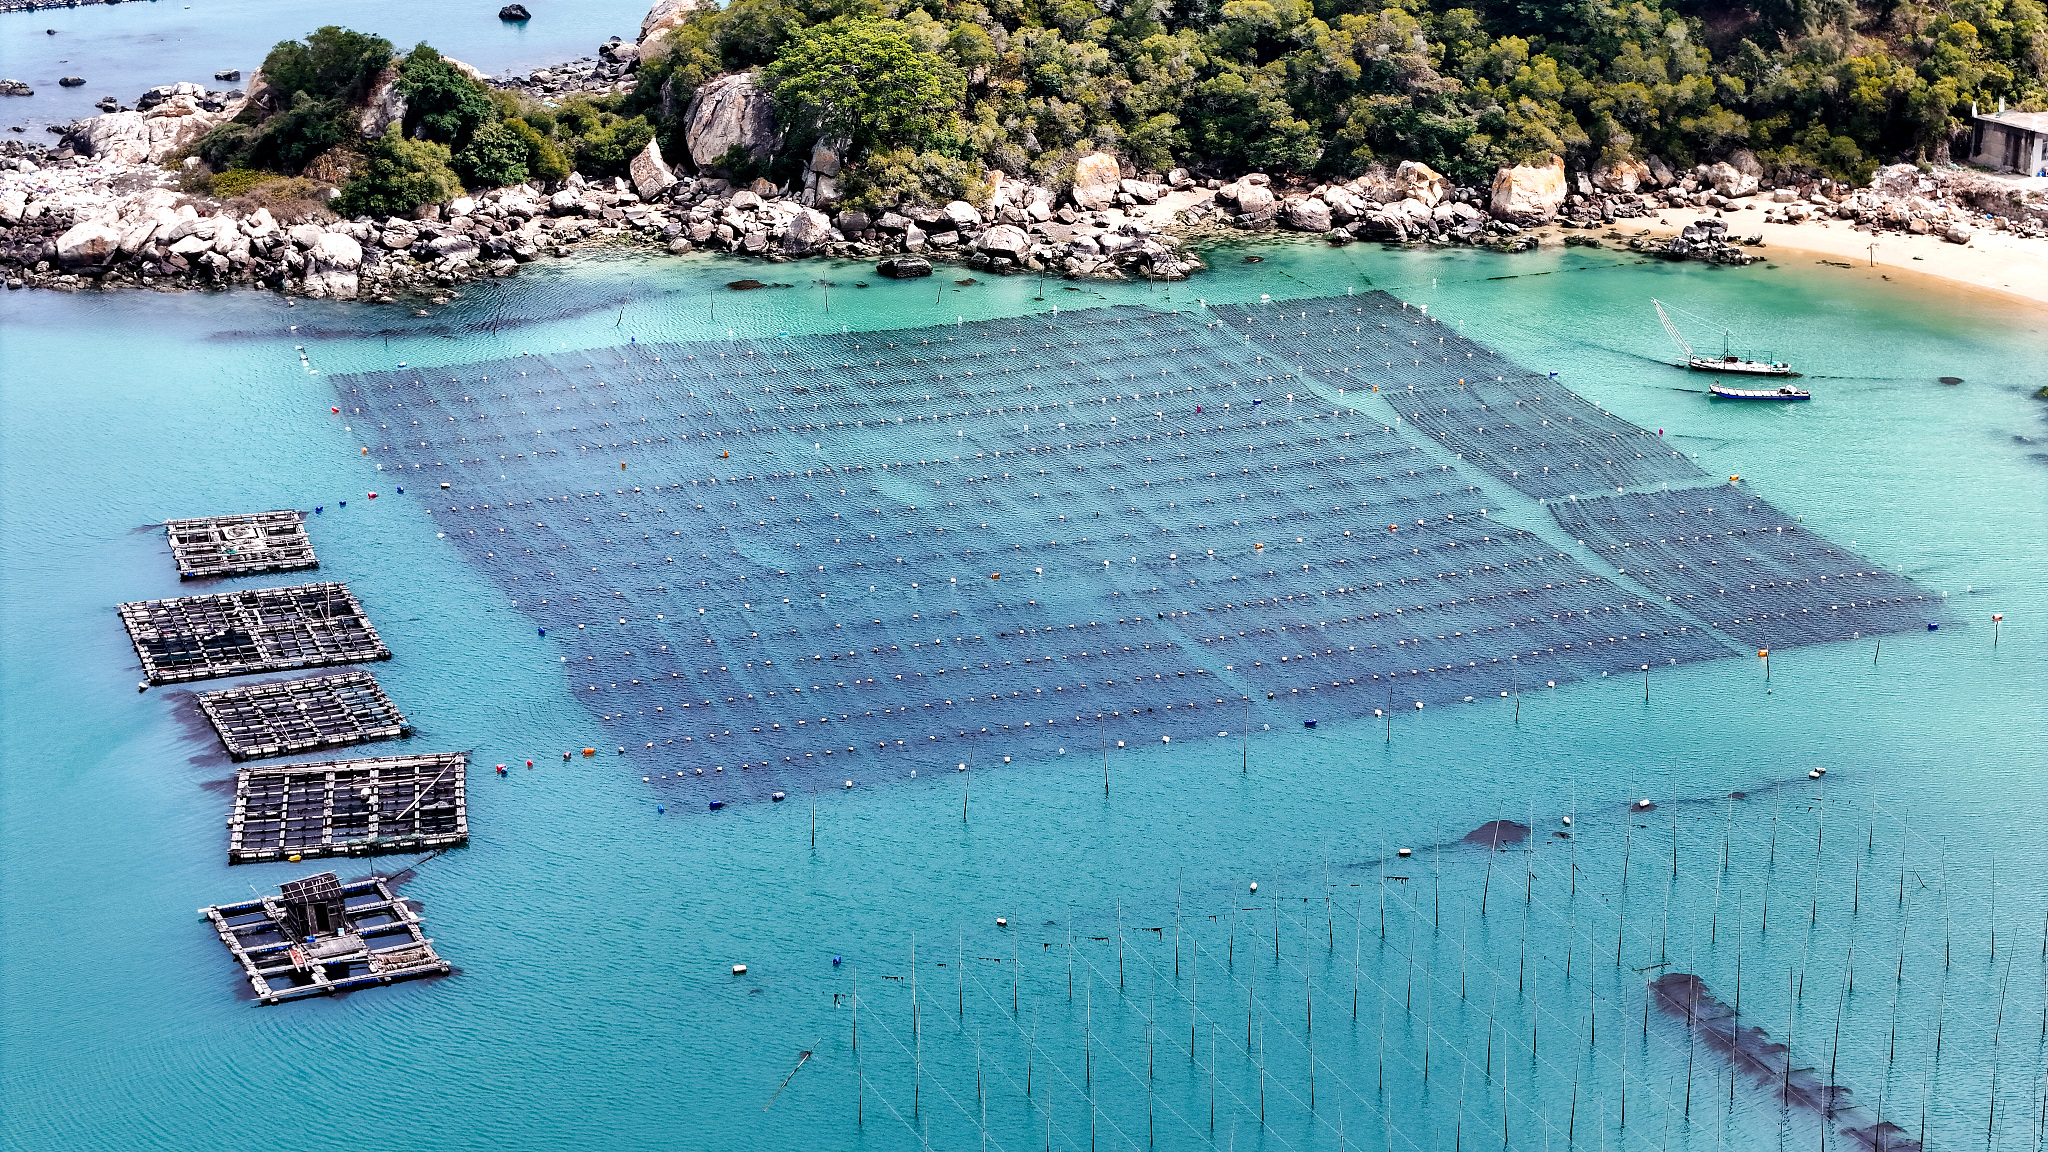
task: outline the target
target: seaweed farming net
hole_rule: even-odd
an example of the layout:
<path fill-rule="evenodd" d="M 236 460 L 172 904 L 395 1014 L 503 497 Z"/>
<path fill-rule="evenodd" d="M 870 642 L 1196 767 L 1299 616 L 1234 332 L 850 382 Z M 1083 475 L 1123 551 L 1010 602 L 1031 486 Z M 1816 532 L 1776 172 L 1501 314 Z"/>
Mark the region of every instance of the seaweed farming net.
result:
<path fill-rule="evenodd" d="M 1908 580 L 1811 531 L 1799 520 L 1757 496 L 1729 487 L 1658 493 L 1630 493 L 1549 505 L 1559 525 L 1590 547 L 1612 558 L 1618 571 L 1751 647 L 1782 647 L 1917 630 L 1940 619 L 1941 600 Z"/>
<path fill-rule="evenodd" d="M 1548 377 L 1527 371 L 1420 310 L 1380 291 L 1361 295 L 1287 301 L 1265 305 L 1222 305 L 1211 310 L 1250 346 L 1296 364 L 1302 377 L 1351 392 L 1365 390 L 1389 404 L 1402 419 L 1465 461 L 1530 496 L 1547 499 L 1592 492 L 1702 482 L 1707 474 L 1655 434 L 1613 414 Z"/>
<path fill-rule="evenodd" d="M 649 775 L 752 770 L 746 793 L 853 778 L 876 767 L 953 767 L 976 754 L 1046 757 L 1108 744 L 1236 736 L 1246 723 L 1331 721 L 1728 654 L 1723 640 L 1492 515 L 1472 479 L 1346 392 L 1299 378 L 1204 314 L 1120 308 L 900 331 L 629 346 L 337 379 L 349 418 L 380 467 L 428 501 L 441 530 L 543 630 L 575 693 Z"/>

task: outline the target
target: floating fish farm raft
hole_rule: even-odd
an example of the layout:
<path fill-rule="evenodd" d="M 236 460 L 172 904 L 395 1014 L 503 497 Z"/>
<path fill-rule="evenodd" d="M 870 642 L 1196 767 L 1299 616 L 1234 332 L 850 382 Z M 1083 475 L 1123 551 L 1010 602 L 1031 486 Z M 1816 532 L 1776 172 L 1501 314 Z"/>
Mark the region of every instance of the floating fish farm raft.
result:
<path fill-rule="evenodd" d="M 649 780 L 706 776 L 743 795 L 840 784 L 866 767 L 953 766 L 987 738 L 1035 759 L 1105 744 L 1236 737 L 1254 701 L 1261 721 L 1342 720 L 1728 656 L 1748 646 L 1791 646 L 1922 627 L 1936 601 L 1804 528 L 1778 548 L 1783 513 L 1712 478 L 1649 432 L 1382 292 L 1171 312 L 1128 306 L 895 331 L 651 344 L 335 377 L 341 406 L 384 471 L 418 482 L 440 530 L 529 617 L 574 692 Z M 1714 507 L 1715 526 L 1664 565 L 1605 560 L 1613 545 L 1651 538 L 1664 505 Z M 1558 509 L 1557 519 L 1518 524 L 1480 484 L 1497 482 Z M 1746 555 L 1778 574 L 1710 587 L 1691 565 L 1718 572 Z M 1615 518 L 1615 540 L 1576 529 L 1596 508 Z"/>
<path fill-rule="evenodd" d="M 348 672 L 335 675 L 243 686 L 199 694 L 197 703 L 234 761 L 278 756 L 409 736 L 411 730 L 406 720 L 369 672 Z"/>
<path fill-rule="evenodd" d="M 229 864 L 237 864 L 304 858 L 430 851 L 464 844 L 468 837 L 464 774 L 468 753 L 443 753 L 242 768 L 237 775 L 234 806 L 230 816 Z"/>
<path fill-rule="evenodd" d="M 390 654 L 345 583 L 316 583 L 290 587 L 250 590 L 120 604 L 119 611 L 143 665 L 147 683 L 157 685 L 239 675 L 321 667 L 390 658 Z"/>
<path fill-rule="evenodd" d="M 397 896 L 385 876 L 344 883 L 332 872 L 317 874 L 281 885 L 280 895 L 199 909 L 241 966 L 258 1000 L 264 1004 L 451 972 L 452 966 L 436 954 L 413 909 Z"/>
<path fill-rule="evenodd" d="M 318 564 L 299 511 L 283 510 L 254 514 L 168 521 L 166 532 L 181 579 L 250 575 L 317 568 Z"/>

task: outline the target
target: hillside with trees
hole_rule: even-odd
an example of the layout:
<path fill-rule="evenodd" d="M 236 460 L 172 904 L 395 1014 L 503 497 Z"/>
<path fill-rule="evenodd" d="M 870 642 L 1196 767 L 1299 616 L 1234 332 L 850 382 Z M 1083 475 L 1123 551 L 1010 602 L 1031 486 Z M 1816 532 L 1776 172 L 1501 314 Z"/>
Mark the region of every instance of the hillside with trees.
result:
<path fill-rule="evenodd" d="M 974 197 L 988 171 L 1059 187 L 1080 155 L 1106 150 L 1141 172 L 1186 168 L 1227 176 L 1250 171 L 1333 181 L 1408 159 L 1424 162 L 1459 183 L 1483 186 L 1498 167 L 1559 156 L 1576 172 L 1657 156 L 1675 170 L 1748 150 L 1773 179 L 1863 182 L 1879 163 L 1948 161 L 1970 102 L 2040 107 L 2048 61 L 2048 17 L 2040 0 L 1967 0 L 1937 4 L 1767 0 L 1751 7 L 1700 3 L 1405 0 L 1386 7 L 1336 0 L 738 0 L 690 12 L 641 47 L 632 90 L 546 102 L 488 85 L 423 44 L 398 57 L 382 38 L 332 27 L 275 48 L 263 65 L 264 90 L 197 146 L 220 192 L 233 195 L 274 176 L 309 174 L 341 186 L 344 214 L 395 215 L 463 189 L 621 175 L 651 137 L 672 160 L 687 155 L 684 120 L 696 90 L 717 77 L 747 71 L 773 98 L 779 145 L 764 156 L 734 150 L 709 166 L 728 176 L 792 184 L 821 140 L 845 160 L 843 195 L 855 206 Z M 372 135 L 373 118 L 395 90 L 402 113 Z"/>

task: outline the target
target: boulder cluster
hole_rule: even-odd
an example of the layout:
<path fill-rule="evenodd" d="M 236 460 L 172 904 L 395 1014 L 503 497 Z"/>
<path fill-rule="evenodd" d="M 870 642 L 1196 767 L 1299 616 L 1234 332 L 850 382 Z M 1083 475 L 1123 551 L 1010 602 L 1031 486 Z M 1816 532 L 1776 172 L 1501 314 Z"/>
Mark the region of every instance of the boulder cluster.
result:
<path fill-rule="evenodd" d="M 540 99 L 558 98 L 579 93 L 599 94 L 629 92 L 635 87 L 631 74 L 637 67 L 640 50 L 637 45 L 612 37 L 598 49 L 596 54 L 538 69 L 521 76 L 481 78 L 482 82 L 499 89 L 519 91 Z M 522 23 L 527 15 L 507 16 L 501 10 L 500 19 Z M 505 12 L 517 8 L 524 14 L 524 8 L 513 4 Z"/>
<path fill-rule="evenodd" d="M 679 179 L 668 198 L 677 217 L 671 248 L 681 251 L 692 245 L 775 259 L 818 254 L 848 259 L 902 256 L 947 258 L 993 272 L 1050 271 L 1058 274 L 1181 280 L 1201 263 L 1161 230 L 1124 214 L 1113 197 L 1093 197 L 1089 186 L 1078 184 L 1065 201 L 1052 188 L 992 176 L 995 188 L 981 207 L 962 201 L 879 210 L 843 209 L 830 214 L 818 208 L 817 178 L 797 195 L 783 195 L 763 180 L 739 190 L 718 178 Z M 813 151 L 808 168 L 810 176 L 830 181 L 839 172 L 836 156 L 823 146 Z M 1155 192 L 1140 189 L 1146 204 L 1158 199 Z"/>
<path fill-rule="evenodd" d="M 766 93 L 750 73 L 731 73 L 700 84 L 681 113 L 686 153 L 672 164 L 653 141 L 631 160 L 628 177 L 597 180 L 575 173 L 559 185 L 524 184 L 425 206 L 404 218 L 337 220 L 328 208 L 343 173 L 309 170 L 292 200 L 190 196 L 176 163 L 200 137 L 243 107 L 244 93 L 165 84 L 69 127 L 60 146 L 0 140 L 0 263 L 11 287 L 260 285 L 314 296 L 361 298 L 434 295 L 470 277 L 508 274 L 521 263 L 592 242 L 634 243 L 679 254 L 702 248 L 771 261 L 813 256 L 876 260 L 883 275 L 926 276 L 938 260 L 994 272 L 1179 280 L 1204 266 L 1184 245 L 1190 235 L 1286 229 L 1330 240 L 1474 245 L 1512 252 L 1536 247 L 1535 226 L 1561 225 L 1570 244 L 1601 245 L 1591 231 L 1668 208 L 1716 210 L 1671 238 L 1639 235 L 1626 246 L 1668 258 L 1749 264 L 1760 238 L 1731 235 L 1736 212 L 1761 209 L 1765 222 L 1841 219 L 1862 230 L 1922 232 L 1966 244 L 1980 227 L 2048 235 L 2048 206 L 2039 195 L 1967 170 L 1889 166 L 1864 190 L 1822 179 L 1768 189 L 1755 157 L 1745 152 L 1679 173 L 1654 156 L 1570 173 L 1560 158 L 1500 169 L 1488 188 L 1458 186 L 1425 164 L 1410 161 L 1342 182 L 1291 185 L 1262 173 L 1144 172 L 1106 152 L 1083 154 L 1060 184 L 987 173 L 985 199 L 854 207 L 847 202 L 840 147 L 820 143 L 788 183 L 738 183 L 717 173 L 735 151 L 765 159 L 781 147 Z M 613 37 L 594 57 L 497 83 L 546 96 L 631 87 L 640 47 Z M 406 114 L 394 70 L 386 70 L 360 114 L 366 139 Z M 664 0 L 649 17 L 654 38 L 699 0 Z"/>
<path fill-rule="evenodd" d="M 1507 252 L 1533 248 L 1536 239 L 1523 233 L 1527 225 L 1543 221 L 1552 207 L 1530 199 L 1523 184 L 1509 184 L 1508 191 L 1529 203 L 1514 210 L 1489 211 L 1488 199 L 1478 188 L 1458 187 L 1425 164 L 1404 161 L 1391 175 L 1380 171 L 1349 181 L 1294 190 L 1277 188 L 1269 176 L 1255 172 L 1226 183 L 1212 179 L 1213 192 L 1183 210 L 1187 220 L 1256 231 L 1279 228 L 1325 235 L 1333 244 L 1365 240 L 1483 245 Z"/>

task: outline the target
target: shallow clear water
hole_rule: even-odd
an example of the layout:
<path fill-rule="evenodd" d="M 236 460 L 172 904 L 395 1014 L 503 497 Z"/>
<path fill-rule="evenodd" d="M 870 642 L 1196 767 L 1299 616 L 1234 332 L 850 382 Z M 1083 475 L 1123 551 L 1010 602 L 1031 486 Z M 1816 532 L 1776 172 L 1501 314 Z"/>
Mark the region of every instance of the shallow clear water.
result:
<path fill-rule="evenodd" d="M 245 1143 L 354 1144 L 301 1118 L 400 1099 L 396 1147 L 963 1147 L 984 1139 L 996 1147 L 1042 1146 L 1063 1147 L 1146 1146 L 1149 1016 L 1151 1137 L 1162 1147 L 1456 1146 L 1721 1147 L 1818 1140 L 1819 1121 L 1645 1000 L 1659 972 L 1694 971 L 1741 1012 L 1858 1104 L 1828 1134 L 1890 1120 L 1937 1146 L 2038 1141 L 2042 1087 L 2043 664 L 2028 621 L 2044 608 L 2043 411 L 2029 369 L 2046 345 L 2038 312 L 1808 264 L 1736 271 L 1630 263 L 1613 254 L 1420 254 L 1273 244 L 1219 250 L 1216 274 L 1170 288 L 874 278 L 866 266 L 778 265 L 785 287 L 734 294 L 730 262 L 589 260 L 477 286 L 435 315 L 268 297 L 8 294 L 3 305 L 0 678 L 4 715 L 4 1052 L 8 1148 L 207 1147 L 231 1121 Z M 1168 307 L 1338 292 L 1382 287 L 1698 456 L 1814 528 L 1950 599 L 1942 631 L 1775 652 L 1769 680 L 1748 656 L 1683 664 L 1641 679 L 1605 678 L 1373 720 L 1370 701 L 1305 731 L 1292 713 L 1254 706 L 1251 737 L 1057 751 L 981 747 L 973 773 L 867 774 L 849 790 L 811 796 L 709 812 L 648 784 L 618 755 L 559 760 L 609 733 L 570 693 L 561 655 L 409 493 L 390 492 L 333 415 L 328 375 L 654 341 L 901 327 L 1121 302 Z M 470 847 L 429 862 L 407 886 L 457 977 L 259 1009 L 194 910 L 309 871 L 224 864 L 227 765 L 178 690 L 135 693 L 136 661 L 111 605 L 181 591 L 154 525 L 169 517 L 315 504 L 322 577 L 349 581 L 397 657 L 373 670 L 419 730 L 415 748 L 474 748 Z M 1812 405 L 1711 407 L 1669 359 L 1649 295 L 1758 334 L 1812 374 Z M 1482 478 L 1489 516 L 1544 535 L 1596 571 L 1534 501 Z M 1460 838 L 1496 818 L 1533 825 L 1536 844 L 1493 854 Z M 803 1049 L 815 1054 L 762 1113 Z"/>
<path fill-rule="evenodd" d="M 518 72 L 592 55 L 610 35 L 634 40 L 645 5 L 614 0 L 545 0 L 527 6 L 534 19 L 521 24 L 497 20 L 497 6 L 471 5 L 454 12 L 443 6 L 371 0 L 338 14 L 333 6 L 297 0 L 267 3 L 250 0 L 133 0 L 127 3 L 0 13 L 0 72 L 30 84 L 36 95 L 0 100 L 5 125 L 28 128 L 26 139 L 52 141 L 44 127 L 98 114 L 94 104 L 108 94 L 128 106 L 151 86 L 190 81 L 214 90 L 244 86 L 212 79 L 219 70 L 240 69 L 245 81 L 273 46 L 333 23 L 386 37 L 402 52 L 421 40 L 490 74 Z M 84 87 L 62 88 L 56 81 L 72 74 L 86 79 Z"/>

